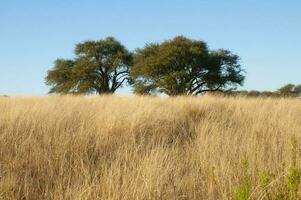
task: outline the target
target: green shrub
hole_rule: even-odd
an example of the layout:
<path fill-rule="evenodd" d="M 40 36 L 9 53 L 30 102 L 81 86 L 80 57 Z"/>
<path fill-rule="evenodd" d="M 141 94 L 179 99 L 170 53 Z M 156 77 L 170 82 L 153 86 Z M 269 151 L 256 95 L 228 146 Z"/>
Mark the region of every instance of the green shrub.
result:
<path fill-rule="evenodd" d="M 241 162 L 242 176 L 242 181 L 240 185 L 234 190 L 233 197 L 234 200 L 245 200 L 249 199 L 251 188 L 251 179 L 249 171 L 249 163 L 246 155 L 242 160 Z"/>

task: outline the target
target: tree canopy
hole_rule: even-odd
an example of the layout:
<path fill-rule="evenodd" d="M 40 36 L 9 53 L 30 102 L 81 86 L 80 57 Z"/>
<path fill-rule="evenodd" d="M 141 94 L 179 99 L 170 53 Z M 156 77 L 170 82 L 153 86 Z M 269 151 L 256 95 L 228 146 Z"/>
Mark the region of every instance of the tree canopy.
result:
<path fill-rule="evenodd" d="M 112 37 L 105 38 L 107 39 L 95 41 L 87 41 L 76 45 L 75 52 L 75 59 L 71 60 L 67 59 L 58 59 L 55 61 L 53 69 L 49 70 L 46 79 L 46 84 L 51 86 L 50 93 L 82 93 L 87 94 L 96 93 L 101 94 L 112 93 L 114 92 L 125 83 L 128 78 L 129 67 L 131 66 L 132 55 L 122 44 Z"/>
<path fill-rule="evenodd" d="M 233 89 L 242 84 L 244 79 L 244 72 L 239 63 L 239 57 L 227 50 L 222 49 L 215 51 L 210 51 L 205 42 L 186 38 L 182 36 L 178 36 L 173 39 L 165 41 L 160 44 L 151 43 L 140 49 L 137 49 L 134 55 L 133 64 L 130 73 L 132 84 L 134 88 L 134 92 L 141 94 L 147 94 L 159 92 L 164 93 L 171 96 L 176 95 L 196 95 L 208 91 L 220 91 Z"/>
<path fill-rule="evenodd" d="M 286 85 L 285 85 L 282 87 L 278 89 L 278 93 L 282 96 L 300 96 L 301 94 L 301 85 L 288 84 Z"/>
<path fill-rule="evenodd" d="M 213 95 L 224 96 L 235 96 L 254 97 L 271 97 L 275 98 L 290 97 L 300 97 L 301 95 L 301 85 L 287 84 L 274 91 L 264 91 L 250 90 L 252 91 L 243 90 L 229 91 L 220 93 L 216 93 Z"/>
<path fill-rule="evenodd" d="M 132 85 L 135 93 L 141 94 L 164 93 L 171 96 L 178 95 L 197 95 L 204 92 L 219 91 L 228 91 L 234 89 L 238 86 L 243 84 L 244 78 L 244 71 L 241 67 L 239 57 L 228 50 L 220 49 L 215 51 L 209 50 L 206 43 L 198 40 L 193 40 L 182 36 L 178 36 L 170 40 L 167 40 L 161 43 L 154 43 L 148 44 L 143 48 L 138 49 L 133 53 L 129 52 L 122 44 L 112 37 L 108 37 L 102 40 L 94 41 L 87 41 L 76 45 L 74 59 L 57 59 L 54 63 L 54 67 L 48 71 L 46 78 L 46 84 L 51 86 L 50 93 L 61 93 L 88 94 L 95 93 L 102 94 L 113 93 L 120 87 L 127 82 Z"/>

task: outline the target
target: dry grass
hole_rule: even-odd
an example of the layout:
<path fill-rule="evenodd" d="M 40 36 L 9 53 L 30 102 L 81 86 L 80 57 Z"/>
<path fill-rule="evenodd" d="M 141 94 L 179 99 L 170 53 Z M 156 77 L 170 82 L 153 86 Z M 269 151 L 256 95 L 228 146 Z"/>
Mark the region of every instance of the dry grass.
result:
<path fill-rule="evenodd" d="M 118 97 L 106 96 L 89 98 L 88 97 L 68 97 L 0 98 L 0 199 L 133 199 L 231 199 L 234 193 L 244 182 L 246 177 L 250 190 L 248 198 L 252 199 L 269 198 L 269 193 L 277 192 L 284 187 L 281 181 L 288 171 L 291 160 L 291 138 L 294 133 L 298 140 L 301 136 L 301 101 L 297 99 L 225 98 L 208 96 L 197 98 L 180 97 L 169 99 L 146 97 Z M 260 178 L 262 174 L 269 174 L 270 179 L 264 187 Z M 240 164 L 245 161 L 245 168 Z"/>

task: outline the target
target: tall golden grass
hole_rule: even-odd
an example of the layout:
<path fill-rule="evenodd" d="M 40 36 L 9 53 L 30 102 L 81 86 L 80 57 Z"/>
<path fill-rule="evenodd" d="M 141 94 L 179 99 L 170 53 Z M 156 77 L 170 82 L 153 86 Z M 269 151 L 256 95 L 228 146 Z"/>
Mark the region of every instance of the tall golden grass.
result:
<path fill-rule="evenodd" d="M 243 199 L 246 192 L 249 199 L 266 199 L 280 191 L 286 192 L 285 186 L 292 159 L 292 136 L 298 143 L 301 136 L 301 101 L 297 99 L 229 98 L 207 96 L 197 97 L 158 98 L 150 97 L 117 97 L 111 96 L 93 97 L 56 96 L 52 97 L 20 97 L 0 98 L 0 199 L 138 199 Z"/>

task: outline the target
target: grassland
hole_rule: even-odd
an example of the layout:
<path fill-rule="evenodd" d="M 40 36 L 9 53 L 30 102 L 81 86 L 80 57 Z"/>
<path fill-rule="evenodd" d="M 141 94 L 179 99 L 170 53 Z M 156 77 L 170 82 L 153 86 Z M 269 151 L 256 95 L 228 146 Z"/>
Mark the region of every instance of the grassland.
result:
<path fill-rule="evenodd" d="M 301 134 L 301 101 L 297 99 L 229 98 L 207 96 L 201 97 L 180 97 L 167 99 L 150 97 L 115 97 L 111 96 L 93 97 L 20 97 L 0 98 L 0 199 L 138 199 L 277 199 L 300 199 L 299 188 L 300 176 L 299 149 Z"/>

